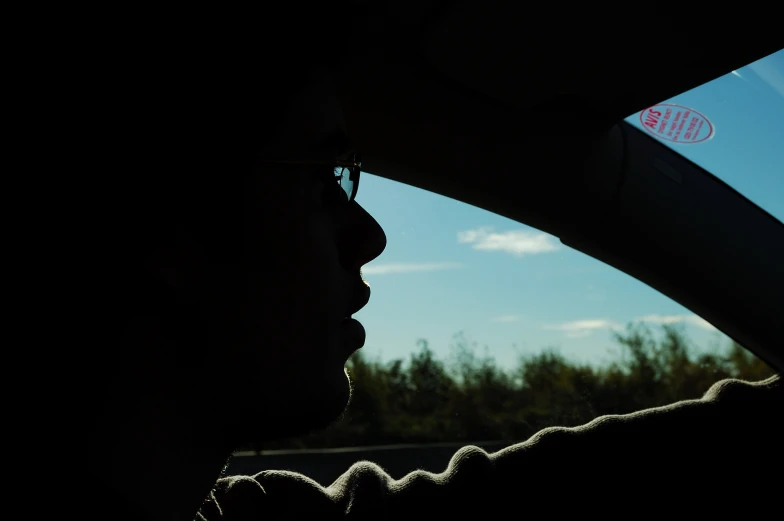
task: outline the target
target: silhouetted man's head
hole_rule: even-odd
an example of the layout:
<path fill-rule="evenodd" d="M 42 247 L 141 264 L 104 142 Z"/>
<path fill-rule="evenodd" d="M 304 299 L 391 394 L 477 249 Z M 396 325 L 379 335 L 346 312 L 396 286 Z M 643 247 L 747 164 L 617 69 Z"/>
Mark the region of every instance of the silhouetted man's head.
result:
<path fill-rule="evenodd" d="M 360 267 L 379 255 L 387 243 L 380 226 L 357 202 L 343 203 L 331 162 L 353 151 L 333 87 L 336 80 L 322 63 L 276 61 L 271 69 L 261 53 L 257 70 L 241 72 L 196 66 L 180 73 L 177 60 L 159 76 L 129 77 L 109 106 L 116 107 L 97 152 L 101 160 L 108 158 L 107 177 L 96 184 L 103 192 L 94 218 L 96 255 L 91 277 L 99 275 L 96 320 L 106 339 L 102 350 L 91 353 L 92 367 L 101 368 L 82 383 L 96 391 L 91 397 L 101 414 L 122 415 L 140 408 L 160 408 L 163 414 L 206 431 L 227 448 L 248 442 L 295 434 L 325 425 L 339 416 L 349 400 L 349 384 L 343 366 L 350 355 L 364 343 L 364 331 L 344 319 L 368 302 L 369 288 L 361 278 Z M 281 164 L 273 161 L 320 161 L 324 164 Z"/>

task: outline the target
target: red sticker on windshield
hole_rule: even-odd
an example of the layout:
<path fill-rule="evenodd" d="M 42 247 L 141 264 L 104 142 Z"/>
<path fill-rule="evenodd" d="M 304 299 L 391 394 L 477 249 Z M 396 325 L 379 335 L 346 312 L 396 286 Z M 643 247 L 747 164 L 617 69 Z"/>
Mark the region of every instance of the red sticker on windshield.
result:
<path fill-rule="evenodd" d="M 646 131 L 660 139 L 668 141 L 686 144 L 691 144 L 703 142 L 711 138 L 714 133 L 713 125 L 704 115 L 690 108 L 674 104 L 657 104 L 645 110 L 640 113 L 640 122 Z"/>

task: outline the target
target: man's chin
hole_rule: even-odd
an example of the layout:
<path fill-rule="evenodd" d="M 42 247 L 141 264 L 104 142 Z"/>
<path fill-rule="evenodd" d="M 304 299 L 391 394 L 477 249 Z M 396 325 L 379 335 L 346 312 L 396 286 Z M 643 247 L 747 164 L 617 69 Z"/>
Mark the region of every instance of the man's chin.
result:
<path fill-rule="evenodd" d="M 255 407 L 249 407 L 245 413 L 243 433 L 244 442 L 252 441 L 257 442 L 271 441 L 304 435 L 314 431 L 326 428 L 341 418 L 349 402 L 350 396 L 350 383 L 344 371 L 339 377 L 334 377 L 322 382 L 320 386 L 308 385 L 290 386 L 286 389 L 280 389 L 276 396 L 266 397 L 264 406 L 258 401 Z M 249 417 L 248 411 L 253 411 L 253 417 Z"/>
<path fill-rule="evenodd" d="M 309 398 L 304 399 L 302 407 L 303 430 L 308 431 L 325 428 L 341 418 L 349 403 L 351 394 L 349 381 L 344 371 L 338 380 L 330 385 L 314 390 Z"/>

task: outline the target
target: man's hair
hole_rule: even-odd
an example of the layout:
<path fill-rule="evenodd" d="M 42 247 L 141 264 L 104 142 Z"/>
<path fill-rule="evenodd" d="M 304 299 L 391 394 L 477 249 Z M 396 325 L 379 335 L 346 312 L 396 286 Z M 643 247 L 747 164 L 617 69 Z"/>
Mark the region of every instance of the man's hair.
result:
<path fill-rule="evenodd" d="M 282 126 L 291 97 L 307 82 L 309 73 L 317 67 L 333 68 L 342 61 L 351 42 L 352 20 L 348 1 L 313 3 L 292 1 L 276 7 L 253 34 L 223 39 L 215 34 L 195 32 L 188 37 L 166 35 L 147 42 L 135 42 L 111 64 L 111 79 L 99 95 L 100 107 L 97 143 L 89 152 L 103 163 L 105 176 L 96 186 L 102 224 L 111 226 L 99 235 L 122 249 L 125 260 L 168 241 L 171 235 L 170 224 L 177 220 L 189 222 L 196 229 L 221 227 L 238 207 L 236 198 L 263 145 L 275 139 Z M 223 229 L 223 238 L 231 231 Z"/>
<path fill-rule="evenodd" d="M 111 351 L 123 313 L 161 301 L 146 285 L 138 267 L 146 254 L 171 240 L 175 223 L 186 223 L 190 229 L 228 242 L 237 230 L 244 180 L 252 170 L 258 151 L 281 130 L 290 99 L 306 83 L 311 70 L 320 67 L 332 68 L 344 59 L 352 25 L 346 2 L 309 3 L 292 0 L 274 8 L 258 25 L 256 33 L 237 36 L 230 28 L 219 33 L 208 25 L 199 25 L 197 30 L 180 31 L 187 21 L 153 31 L 143 23 L 136 31 L 95 43 L 70 71 L 69 101 L 74 122 L 68 161 L 73 167 L 64 193 L 59 194 L 63 212 L 59 219 L 68 221 L 69 249 L 75 268 L 68 273 L 86 305 L 80 316 L 89 318 L 83 324 L 107 344 L 97 348 Z M 83 364 L 89 363 L 97 346 L 85 347 Z"/>

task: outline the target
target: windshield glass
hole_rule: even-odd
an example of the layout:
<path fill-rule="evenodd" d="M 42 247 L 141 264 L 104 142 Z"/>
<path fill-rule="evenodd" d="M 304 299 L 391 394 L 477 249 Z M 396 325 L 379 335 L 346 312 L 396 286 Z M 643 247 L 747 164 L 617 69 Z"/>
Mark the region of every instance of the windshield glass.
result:
<path fill-rule="evenodd" d="M 780 221 L 784 220 L 784 49 L 703 85 L 628 117 L 626 121 L 654 137 L 725 182 Z"/>
<path fill-rule="evenodd" d="M 565 245 L 552 235 L 477 207 L 363 171 L 357 201 L 377 219 L 389 239 L 384 253 L 361 269 L 373 292 L 369 305 L 354 315 L 368 331 L 365 346 L 351 357 L 346 369 L 352 381 L 352 398 L 345 415 L 328 429 L 297 438 L 265 443 L 262 454 L 249 449 L 233 460 L 228 473 L 254 473 L 260 468 L 294 469 L 328 486 L 356 460 L 376 461 L 396 479 L 415 469 L 443 472 L 457 447 L 471 442 L 491 452 L 526 439 L 544 427 L 581 425 L 603 414 L 621 414 L 702 396 L 716 382 L 728 377 L 760 381 L 774 371 L 700 316 L 629 275 Z M 671 128 L 691 144 L 667 143 L 722 179 L 779 219 L 784 218 L 782 171 L 781 133 L 777 126 L 784 120 L 782 53 L 732 74 L 666 102 L 659 117 L 636 114 L 628 120 L 639 128 L 662 129 L 664 143 Z"/>

